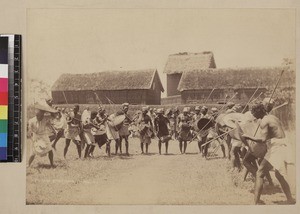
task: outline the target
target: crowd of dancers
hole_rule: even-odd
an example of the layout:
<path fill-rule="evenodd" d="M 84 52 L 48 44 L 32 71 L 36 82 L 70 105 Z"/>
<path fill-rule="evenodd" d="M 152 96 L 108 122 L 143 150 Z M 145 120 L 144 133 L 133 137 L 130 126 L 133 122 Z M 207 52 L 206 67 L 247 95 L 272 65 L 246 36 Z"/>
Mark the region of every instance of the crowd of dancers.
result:
<path fill-rule="evenodd" d="M 28 123 L 28 132 L 32 142 L 29 160 L 30 167 L 36 155 L 43 156 L 48 155 L 51 166 L 54 166 L 53 151 L 61 138 L 66 138 L 63 153 L 65 159 L 71 142 L 75 143 L 79 158 L 93 158 L 95 147 L 105 147 L 106 155 L 111 156 L 111 143 L 115 142 L 115 155 L 122 154 L 122 142 L 125 141 L 125 154 L 129 155 L 130 136 L 139 136 L 140 142 L 141 154 L 147 154 L 152 141 L 158 141 L 158 153 L 162 154 L 162 145 L 165 145 L 165 153 L 168 154 L 169 140 L 178 140 L 180 154 L 185 154 L 189 142 L 197 141 L 200 155 L 207 159 L 209 155 L 208 150 L 211 145 L 215 145 L 214 154 L 217 148 L 221 148 L 223 158 L 229 158 L 234 171 L 240 172 L 243 166 L 247 169 L 244 178 L 250 173 L 255 181 L 254 204 L 262 203 L 260 197 L 265 176 L 271 186 L 273 183 L 269 171 L 274 169 L 276 177 L 280 183 L 289 203 L 294 203 L 289 186 L 286 179 L 285 165 L 288 161 L 287 157 L 285 133 L 279 119 L 270 113 L 275 105 L 272 98 L 267 99 L 252 106 L 250 111 L 249 106 L 243 106 L 229 102 L 221 108 L 209 108 L 205 106 L 197 106 L 193 109 L 185 106 L 181 113 L 178 108 L 170 109 L 145 107 L 131 115 L 127 112 L 131 106 L 127 103 L 123 103 L 119 111 L 111 114 L 107 114 L 104 107 L 99 105 L 97 111 L 91 111 L 87 107 L 81 114 L 79 105 L 75 105 L 73 109 L 54 107 L 50 100 L 45 104 L 35 104 L 35 115 Z M 258 135 L 251 135 L 244 131 L 243 124 L 253 123 L 257 124 Z"/>

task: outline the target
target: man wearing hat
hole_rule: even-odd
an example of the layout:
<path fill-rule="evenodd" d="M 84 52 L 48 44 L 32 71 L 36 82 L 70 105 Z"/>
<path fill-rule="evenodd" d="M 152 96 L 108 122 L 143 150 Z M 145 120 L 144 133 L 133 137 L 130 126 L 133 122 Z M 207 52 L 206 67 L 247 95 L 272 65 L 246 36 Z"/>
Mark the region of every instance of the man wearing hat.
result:
<path fill-rule="evenodd" d="M 159 150 L 159 154 L 161 154 L 161 144 L 165 142 L 166 154 L 168 154 L 168 142 L 171 138 L 169 134 L 169 126 L 170 122 L 168 118 L 167 117 L 163 115 L 163 111 L 162 109 L 158 109 L 157 112 L 157 116 L 154 121 L 156 135 L 159 139 L 158 144 Z"/>
<path fill-rule="evenodd" d="M 183 113 L 178 115 L 177 123 L 179 135 L 178 137 L 179 145 L 180 150 L 181 154 L 185 154 L 187 146 L 187 141 L 191 140 L 192 136 L 190 131 L 192 127 L 191 125 L 192 121 L 192 119 L 189 114 L 189 109 L 186 107 L 183 108 Z"/>
<path fill-rule="evenodd" d="M 140 138 L 141 148 L 142 154 L 144 154 L 144 145 L 145 143 L 146 150 L 146 154 L 148 153 L 148 149 L 149 145 L 151 142 L 151 138 L 153 134 L 153 125 L 151 119 L 147 113 L 148 113 L 148 109 L 147 107 L 143 107 L 142 110 L 142 114 L 141 114 L 139 119 L 138 120 L 138 125 L 140 134 Z"/>
<path fill-rule="evenodd" d="M 129 126 L 132 121 L 128 113 L 129 107 L 129 103 L 124 103 L 123 102 L 121 111 L 117 112 L 117 115 L 125 115 L 125 120 L 123 122 L 121 127 L 119 131 L 120 139 L 120 144 L 119 146 L 120 150 L 121 155 L 122 153 L 122 140 L 124 139 L 125 141 L 126 155 L 129 155 L 129 145 L 128 138 L 130 134 L 129 130 Z"/>
<path fill-rule="evenodd" d="M 53 153 L 51 143 L 49 137 L 49 136 L 55 132 L 55 131 L 51 125 L 50 116 L 45 116 L 45 113 L 56 113 L 57 111 L 51 107 L 46 104 L 35 104 L 35 112 L 36 116 L 32 118 L 28 121 L 28 130 L 31 137 L 32 143 L 31 147 L 32 145 L 31 153 L 29 159 L 29 166 L 31 165 L 36 155 L 43 156 L 48 155 L 51 166 L 52 167 L 54 167 L 53 160 Z"/>

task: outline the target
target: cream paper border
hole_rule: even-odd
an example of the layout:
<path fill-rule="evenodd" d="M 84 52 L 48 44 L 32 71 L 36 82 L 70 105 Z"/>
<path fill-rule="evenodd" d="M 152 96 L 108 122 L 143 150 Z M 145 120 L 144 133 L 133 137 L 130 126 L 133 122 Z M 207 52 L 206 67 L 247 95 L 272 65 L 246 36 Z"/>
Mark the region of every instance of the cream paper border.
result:
<path fill-rule="evenodd" d="M 102 206 L 77 206 L 25 205 L 26 172 L 25 151 L 23 151 L 23 159 L 22 163 L 0 163 L 0 188 L 1 192 L 0 201 L 0 213 L 23 213 L 37 214 L 42 213 L 46 214 L 54 213 L 59 214 L 64 213 L 70 213 L 74 214 L 81 213 L 167 213 L 198 213 L 202 212 L 209 213 L 235 213 L 242 212 L 243 214 L 254 213 L 300 213 L 299 192 L 299 185 L 297 185 L 297 192 L 298 204 L 290 206 L 281 205 L 271 206 L 223 206 L 219 205 L 215 206 Z M 16 0 L 4 1 L 0 1 L 0 29 L 2 34 L 7 34 L 11 33 L 22 34 L 23 38 L 23 80 L 26 80 L 27 61 L 26 54 L 26 10 L 29 8 L 123 8 L 297 8 L 297 53 L 299 52 L 300 44 L 299 30 L 300 22 L 299 9 L 300 5 L 298 1 L 286 0 L 279 1 L 257 0 L 248 1 L 242 0 L 230 0 L 226 1 L 212 0 L 188 0 L 184 1 L 180 0 L 164 0 L 140 1 L 118 0 L 114 1 L 104 0 L 50 0 Z M 26 118 L 25 104 L 23 102 L 23 118 Z M 297 108 L 297 127 L 299 127 L 299 116 L 298 112 L 299 108 Z M 298 182 L 300 177 L 298 168 L 297 173 Z M 300 154 L 299 145 L 297 148 L 297 154 Z M 300 65 L 299 60 L 297 60 L 297 69 Z M 297 139 L 299 139 L 300 132 L 297 132 Z M 299 98 L 297 97 L 297 106 L 299 106 Z M 299 75 L 297 75 L 297 83 L 299 83 Z M 24 89 L 26 89 L 26 81 L 24 81 Z M 299 94 L 299 87 L 297 87 L 297 95 Z M 297 167 L 299 164 L 299 158 L 297 158 Z M 25 139 L 25 132 L 23 132 L 23 139 Z"/>

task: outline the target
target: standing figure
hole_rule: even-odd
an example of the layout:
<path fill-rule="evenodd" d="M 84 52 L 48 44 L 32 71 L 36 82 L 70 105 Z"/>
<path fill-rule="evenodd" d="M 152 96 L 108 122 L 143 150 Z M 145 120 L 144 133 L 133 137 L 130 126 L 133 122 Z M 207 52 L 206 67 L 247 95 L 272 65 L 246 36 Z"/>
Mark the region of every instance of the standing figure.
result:
<path fill-rule="evenodd" d="M 201 109 L 201 114 L 200 119 L 205 118 L 209 120 L 210 121 L 206 124 L 204 126 L 201 131 L 200 129 L 199 132 L 200 140 L 198 142 L 198 147 L 202 147 L 203 143 L 204 144 L 206 145 L 204 147 L 202 150 L 202 155 L 203 157 L 207 157 L 209 144 L 206 144 L 207 138 L 209 131 L 208 127 L 211 122 L 212 124 L 213 118 L 208 113 L 208 108 L 205 106 L 204 105 Z M 201 153 L 201 150 L 200 151 Z"/>
<path fill-rule="evenodd" d="M 254 203 L 256 204 L 263 203 L 260 200 L 260 196 L 262 192 L 263 186 L 263 181 L 265 176 L 268 171 L 275 170 L 275 176 L 278 180 L 286 196 L 288 203 L 296 203 L 292 197 L 289 185 L 286 179 L 286 164 L 288 163 L 287 154 L 287 143 L 285 138 L 285 134 L 283 128 L 279 119 L 273 115 L 268 114 L 264 105 L 262 104 L 258 104 L 253 107 L 251 111 L 254 117 L 261 120 L 259 125 L 260 137 L 255 137 L 243 134 L 244 139 L 249 139 L 256 142 L 260 144 L 265 143 L 267 144 L 267 152 L 264 157 L 259 166 L 256 175 L 255 185 L 254 192 Z"/>
<path fill-rule="evenodd" d="M 45 117 L 45 112 L 51 113 L 55 113 L 57 111 L 49 106 L 39 104 L 35 104 L 35 112 L 36 116 L 30 119 L 28 123 L 28 130 L 32 140 L 32 147 L 28 165 L 30 166 L 32 163 L 36 155 L 38 155 L 42 157 L 48 154 L 49 159 L 51 167 L 54 167 L 53 160 L 53 153 L 51 144 L 49 136 L 53 134 L 54 130 L 51 125 L 50 118 L 51 117 Z"/>
<path fill-rule="evenodd" d="M 138 120 L 138 124 L 140 135 L 140 143 L 142 154 L 144 154 L 144 145 L 145 143 L 146 150 L 146 154 L 148 154 L 148 148 L 151 142 L 151 138 L 153 135 L 153 125 L 151 119 L 147 113 L 148 111 L 147 107 L 143 107 L 142 110 L 142 114 L 141 114 L 139 119 Z"/>
<path fill-rule="evenodd" d="M 191 140 L 192 136 L 191 131 L 192 125 L 191 127 L 192 119 L 189 115 L 189 112 L 187 107 L 184 107 L 183 112 L 183 113 L 179 115 L 177 120 L 179 136 L 178 135 L 179 146 L 181 154 L 185 154 L 187 146 L 187 141 Z"/>
<path fill-rule="evenodd" d="M 217 138 L 218 143 L 221 148 L 223 154 L 223 158 L 226 158 L 225 148 L 224 141 L 223 139 L 218 138 L 218 134 L 216 130 L 216 127 L 217 123 L 215 121 L 218 116 L 218 109 L 214 107 L 211 110 L 212 115 L 213 119 L 212 117 L 213 128 L 209 129 L 209 132 L 207 138 L 207 142 L 211 141 L 212 139 Z"/>
<path fill-rule="evenodd" d="M 98 109 L 98 111 L 95 117 L 96 118 L 92 118 L 92 122 L 96 126 L 92 128 L 92 134 L 93 134 L 95 138 L 95 142 L 101 150 L 101 147 L 106 144 L 106 153 L 108 152 L 108 148 L 110 145 L 108 144 L 108 140 L 106 132 L 106 128 L 107 124 L 106 121 L 108 117 L 109 116 L 105 113 L 105 109 L 101 106 L 99 106 Z M 92 145 L 90 152 L 90 155 L 93 156 L 94 148 L 95 150 L 95 145 Z"/>
<path fill-rule="evenodd" d="M 119 131 L 120 139 L 120 152 L 122 155 L 122 140 L 124 139 L 125 141 L 126 155 L 129 155 L 129 145 L 128 138 L 130 134 L 129 130 L 129 126 L 132 121 L 129 115 L 128 116 L 129 104 L 127 103 L 123 103 L 122 106 L 122 110 L 118 112 L 117 111 L 117 115 L 125 115 L 125 120 L 123 122 L 121 127 Z"/>
<path fill-rule="evenodd" d="M 82 148 L 80 134 L 82 130 L 81 127 L 81 117 L 78 113 L 78 111 L 76 107 L 75 107 L 73 112 L 69 112 L 69 114 L 66 119 L 67 125 L 67 127 L 64 132 L 66 142 L 64 150 L 64 157 L 66 160 L 66 155 L 68 151 L 68 149 L 70 145 L 71 140 L 73 141 L 76 146 L 79 158 L 81 158 L 81 152 Z M 74 116 L 77 115 L 76 117 Z"/>
<path fill-rule="evenodd" d="M 159 139 L 158 144 L 159 150 L 159 154 L 161 154 L 161 147 L 162 143 L 165 143 L 166 154 L 168 154 L 168 142 L 171 138 L 171 136 L 169 134 L 169 126 L 170 122 L 168 118 L 167 117 L 163 115 L 163 113 L 162 109 L 158 109 L 157 112 L 157 116 L 154 121 L 156 135 Z"/>
<path fill-rule="evenodd" d="M 111 153 L 110 151 L 110 147 L 111 141 L 115 141 L 115 155 L 117 155 L 120 144 L 120 138 L 119 131 L 120 127 L 115 125 L 114 120 L 117 116 L 117 114 L 115 113 L 110 115 L 109 115 L 106 122 L 106 132 L 108 140 L 107 143 L 107 153 L 109 157 Z"/>
<path fill-rule="evenodd" d="M 66 118 L 65 114 L 60 110 L 62 109 L 57 108 L 58 113 L 55 113 L 51 123 L 56 132 L 55 138 L 52 144 L 53 149 L 56 150 L 56 144 L 59 140 L 61 138 L 64 136 L 64 131 L 67 125 L 66 122 Z"/>
<path fill-rule="evenodd" d="M 178 140 L 176 139 L 178 139 L 178 134 L 179 134 L 177 125 L 178 123 L 178 117 L 180 113 L 179 108 L 176 106 L 174 109 L 173 113 L 174 123 L 174 139 Z"/>

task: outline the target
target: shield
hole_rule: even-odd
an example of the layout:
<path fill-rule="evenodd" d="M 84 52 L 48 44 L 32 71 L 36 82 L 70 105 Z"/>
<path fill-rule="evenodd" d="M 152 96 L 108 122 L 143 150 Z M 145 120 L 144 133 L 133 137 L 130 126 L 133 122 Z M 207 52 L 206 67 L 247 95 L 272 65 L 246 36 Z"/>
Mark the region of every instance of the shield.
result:
<path fill-rule="evenodd" d="M 204 131 L 204 130 L 208 130 L 209 128 L 213 127 L 213 123 L 212 120 L 206 118 L 202 118 L 197 121 L 197 125 L 198 129 Z"/>
<path fill-rule="evenodd" d="M 108 122 L 110 126 L 114 127 L 118 127 L 118 126 L 122 125 L 122 123 L 125 119 L 125 115 L 119 115 L 114 117 L 110 116 L 109 118 L 111 118 L 111 121 Z"/>

